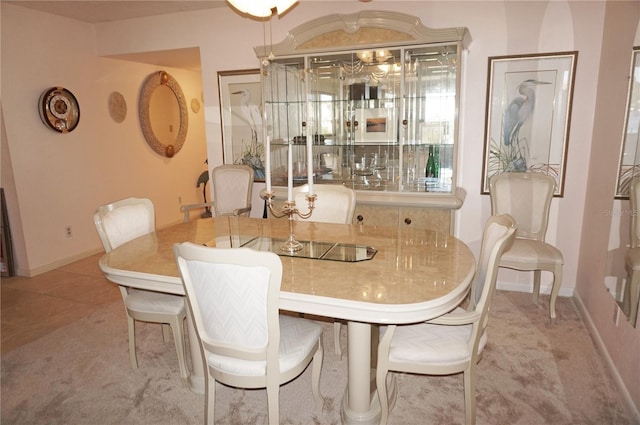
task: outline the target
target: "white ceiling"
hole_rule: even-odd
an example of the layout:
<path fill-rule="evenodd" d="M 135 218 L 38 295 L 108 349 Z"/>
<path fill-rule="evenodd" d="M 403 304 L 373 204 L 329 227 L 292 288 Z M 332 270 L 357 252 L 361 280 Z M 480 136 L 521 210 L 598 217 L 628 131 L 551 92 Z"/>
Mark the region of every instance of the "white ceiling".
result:
<path fill-rule="evenodd" d="M 131 1 L 125 0 L 50 0 L 46 1 L 32 0 L 2 0 L 3 2 L 73 19 L 89 23 L 100 23 L 174 13 L 223 7 L 227 7 L 227 1 L 197 0 L 172 0 L 168 1 L 146 0 Z M 160 66 L 186 69 L 196 71 L 200 70 L 200 55 L 199 48 L 187 48 L 183 49 L 126 54 L 112 57 L 118 59 L 146 63 Z"/>
<path fill-rule="evenodd" d="M 171 0 L 167 1 L 147 0 L 130 1 L 126 0 L 48 0 L 44 1 L 38 0 L 3 0 L 3 3 L 13 4 L 89 23 L 98 23 L 137 18 L 189 11 L 222 7 L 226 7 L 227 2 L 223 0 Z"/>

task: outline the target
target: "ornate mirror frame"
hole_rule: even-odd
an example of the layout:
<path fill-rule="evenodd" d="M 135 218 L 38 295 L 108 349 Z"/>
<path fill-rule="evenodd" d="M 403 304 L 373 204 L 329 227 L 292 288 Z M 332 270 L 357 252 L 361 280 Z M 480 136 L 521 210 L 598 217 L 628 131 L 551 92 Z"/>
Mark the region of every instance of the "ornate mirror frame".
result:
<path fill-rule="evenodd" d="M 170 158 L 180 151 L 185 141 L 188 128 L 188 112 L 184 94 L 178 82 L 170 75 L 164 71 L 159 71 L 149 75 L 144 82 L 141 88 L 139 99 L 139 119 L 142 131 L 146 141 L 155 152 L 163 156 Z M 160 85 L 164 85 L 171 89 L 176 98 L 179 107 L 180 119 L 180 126 L 175 140 L 173 144 L 165 145 L 157 138 L 153 131 L 149 114 L 150 100 L 155 89 Z"/>

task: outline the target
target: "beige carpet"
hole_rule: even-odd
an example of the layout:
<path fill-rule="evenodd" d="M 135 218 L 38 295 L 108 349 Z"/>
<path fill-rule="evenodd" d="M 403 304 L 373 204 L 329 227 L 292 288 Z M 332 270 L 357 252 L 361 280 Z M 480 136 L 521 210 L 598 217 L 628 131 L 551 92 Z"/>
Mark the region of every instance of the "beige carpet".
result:
<path fill-rule="evenodd" d="M 114 424 L 203 424 L 204 397 L 193 393 L 182 384 L 178 376 L 176 356 L 171 342 L 164 344 L 158 325 L 143 324 L 138 326 L 138 349 L 139 369 L 133 371 L 129 365 L 125 316 L 121 303 L 116 303 L 3 356 L 1 364 L 1 425 L 37 424 L 93 425 Z M 549 325 L 547 317 L 548 297 L 542 297 L 540 305 L 533 305 L 530 294 L 497 292 L 489 326 L 489 343 L 478 368 L 477 391 L 478 425 L 605 424 L 632 425 L 614 384 L 570 298 L 558 299 L 558 319 L 556 325 Z M 397 377 L 399 397 L 390 417 L 390 424 L 460 424 L 464 422 L 462 376 L 436 377 L 402 375 Z M 346 384 L 346 358 L 339 362 L 333 353 L 331 326 L 326 324 L 325 355 L 320 388 L 326 400 L 322 412 L 315 409 L 311 393 L 309 369 L 298 379 L 281 388 L 281 424 L 339 424 L 342 395 Z M 246 391 L 217 386 L 216 424 L 230 425 L 266 424 L 266 394 L 261 390 Z"/>

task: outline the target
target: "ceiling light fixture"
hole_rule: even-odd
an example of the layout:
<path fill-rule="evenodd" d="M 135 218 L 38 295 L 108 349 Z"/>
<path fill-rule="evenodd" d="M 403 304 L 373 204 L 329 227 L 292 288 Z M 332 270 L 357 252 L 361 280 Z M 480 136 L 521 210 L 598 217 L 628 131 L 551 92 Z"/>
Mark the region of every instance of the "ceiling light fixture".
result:
<path fill-rule="evenodd" d="M 262 18 L 271 17 L 273 14 L 273 9 L 275 9 L 277 16 L 285 12 L 299 0 L 227 0 L 234 8 L 241 12 L 255 17 Z"/>

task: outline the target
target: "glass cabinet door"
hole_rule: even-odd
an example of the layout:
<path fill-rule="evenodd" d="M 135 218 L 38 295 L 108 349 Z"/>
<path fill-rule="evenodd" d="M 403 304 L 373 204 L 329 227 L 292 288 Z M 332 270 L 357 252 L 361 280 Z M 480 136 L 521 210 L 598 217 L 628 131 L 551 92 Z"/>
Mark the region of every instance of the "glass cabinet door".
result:
<path fill-rule="evenodd" d="M 309 72 L 310 114 L 313 118 L 310 127 L 314 129 L 314 146 L 320 167 L 317 176 L 319 182 L 339 183 L 361 190 L 398 190 L 397 172 L 389 172 L 390 163 L 398 165 L 398 126 L 401 73 L 400 49 L 390 50 L 366 50 L 354 52 L 309 56 Z"/>
<path fill-rule="evenodd" d="M 270 137 L 271 178 L 274 186 L 286 186 L 288 171 L 288 150 L 293 149 L 293 178 L 295 182 L 307 181 L 305 143 L 306 145 L 306 126 L 307 112 L 304 58 L 295 58 L 284 61 L 274 62 L 263 72 L 264 110 L 266 126 L 266 135 Z"/>
<path fill-rule="evenodd" d="M 358 190 L 450 193 L 455 183 L 455 148 L 459 50 L 457 44 L 400 47 L 316 54 L 274 59 L 263 69 L 266 130 L 271 142 L 272 181 L 275 186 L 286 186 L 287 164 L 287 150 L 292 148 L 294 181 L 306 183 L 307 175 L 306 143 L 309 138 L 313 146 L 314 182 L 320 184 L 343 184 Z"/>
<path fill-rule="evenodd" d="M 456 121 L 456 112 L 458 108 L 457 91 L 457 65 L 459 61 L 457 45 L 446 45 L 411 48 L 405 51 L 404 77 L 405 107 L 403 125 L 404 129 L 403 151 L 407 172 L 406 186 L 405 190 L 450 193 L 453 185 L 455 161 L 454 156 Z"/>

